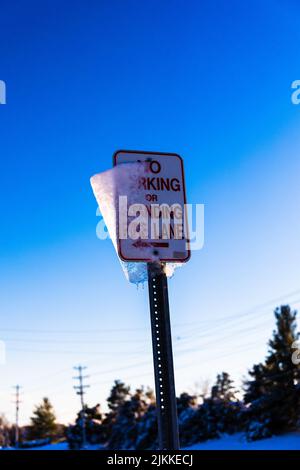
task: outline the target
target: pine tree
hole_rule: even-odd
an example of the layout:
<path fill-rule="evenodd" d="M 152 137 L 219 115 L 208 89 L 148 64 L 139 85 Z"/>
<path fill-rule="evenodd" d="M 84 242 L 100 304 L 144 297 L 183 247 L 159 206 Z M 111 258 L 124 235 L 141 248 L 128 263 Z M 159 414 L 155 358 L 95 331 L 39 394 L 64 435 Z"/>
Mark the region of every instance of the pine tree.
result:
<path fill-rule="evenodd" d="M 142 408 L 142 413 L 139 413 L 139 418 L 136 424 L 136 429 L 135 450 L 144 450 L 146 449 L 151 450 L 158 448 L 158 436 L 157 423 L 156 402 L 154 393 L 151 388 L 147 388 L 144 392 L 142 398 L 143 407 L 139 407 L 140 411 Z"/>
<path fill-rule="evenodd" d="M 108 406 L 111 411 L 114 412 L 121 406 L 123 405 L 125 401 L 129 398 L 130 392 L 130 387 L 125 385 L 124 383 L 118 380 L 115 380 L 114 384 L 111 390 L 110 395 L 107 400 Z"/>
<path fill-rule="evenodd" d="M 30 434 L 32 439 L 50 438 L 54 437 L 56 433 L 57 429 L 56 421 L 56 417 L 54 413 L 53 408 L 48 398 L 43 398 L 42 403 L 36 407 L 31 418 L 31 430 Z"/>
<path fill-rule="evenodd" d="M 102 424 L 104 415 L 101 411 L 100 404 L 98 404 L 93 407 L 84 406 L 86 434 L 86 439 L 88 443 L 93 444 L 99 444 L 104 443 L 106 439 L 105 430 Z M 82 448 L 82 410 L 80 410 L 77 415 L 75 425 L 70 425 L 66 430 L 66 435 L 69 445 L 70 449 L 78 449 Z"/>
<path fill-rule="evenodd" d="M 107 400 L 108 407 L 110 411 L 108 412 L 103 420 L 102 425 L 103 434 L 107 442 L 111 439 L 112 430 L 118 415 L 119 411 L 123 405 L 130 397 L 130 387 L 125 384 L 119 380 L 115 380 L 110 392 L 110 394 Z"/>
<path fill-rule="evenodd" d="M 209 398 L 205 398 L 201 409 L 204 421 L 207 422 L 207 429 L 208 435 L 215 432 L 218 436 L 223 433 L 232 433 L 240 430 L 242 426 L 242 403 L 236 398 L 236 391 L 232 380 L 227 372 L 223 372 L 217 375 L 215 384 L 211 387 L 211 394 Z"/>
<path fill-rule="evenodd" d="M 136 442 L 138 435 L 138 424 L 147 411 L 150 404 L 153 398 L 153 393 L 149 390 L 145 391 L 143 387 L 136 389 L 134 393 L 123 400 L 116 411 L 116 416 L 112 428 L 112 430 L 109 442 L 109 448 L 114 449 L 134 449 L 136 446 Z M 123 399 L 124 395 L 122 395 Z"/>
<path fill-rule="evenodd" d="M 137 435 L 135 445 L 135 450 L 153 450 L 158 448 L 158 440 L 157 417 L 156 407 L 152 401 L 149 405 L 147 410 L 143 416 L 139 420 L 137 424 Z"/>
<path fill-rule="evenodd" d="M 241 430 L 242 426 L 242 412 L 243 408 L 242 403 L 236 399 L 233 383 L 228 373 L 224 372 L 217 376 L 216 382 L 211 389 L 210 396 L 203 398 L 203 403 L 197 406 L 196 405 L 195 397 L 191 397 L 187 394 L 182 394 L 178 400 L 178 409 L 181 410 L 179 417 L 180 441 L 182 445 L 190 445 L 196 442 L 217 438 L 223 433 L 233 433 Z"/>
<path fill-rule="evenodd" d="M 299 419 L 300 409 L 300 398 L 299 394 L 300 374 L 300 365 L 293 364 L 292 359 L 292 344 L 297 340 L 299 336 L 296 332 L 296 311 L 291 311 L 290 306 L 282 306 L 275 310 L 276 328 L 273 332 L 273 336 L 269 342 L 269 350 L 265 362 L 254 366 L 250 373 L 251 379 L 245 383 L 245 402 L 250 404 L 249 410 L 250 428 L 248 435 L 250 439 L 258 438 L 273 434 L 281 433 L 285 431 L 294 429 Z M 257 429 L 254 427 L 257 422 Z"/>
<path fill-rule="evenodd" d="M 1 415 L 0 416 L 0 448 L 3 447 L 8 446 L 10 443 L 10 435 L 9 437 L 10 431 L 10 427 L 7 420 L 3 414 Z"/>
<path fill-rule="evenodd" d="M 198 431 L 198 425 L 194 422 L 194 418 L 197 412 L 197 397 L 188 393 L 184 392 L 177 398 L 177 408 L 179 431 L 180 443 L 184 445 L 188 445 L 191 439 L 190 432 L 191 429 L 195 430 L 195 426 Z"/>
<path fill-rule="evenodd" d="M 176 399 L 177 403 L 177 413 L 179 417 L 184 411 L 188 409 L 196 406 L 197 402 L 197 397 L 193 395 L 189 395 L 191 394 L 184 392 Z"/>
<path fill-rule="evenodd" d="M 233 384 L 233 382 L 227 372 L 221 372 L 223 373 L 217 375 L 216 384 L 212 387 L 211 392 L 211 398 L 217 400 L 222 400 L 223 402 L 227 402 L 236 401 L 236 393 Z"/>
<path fill-rule="evenodd" d="M 266 383 L 265 378 L 267 373 L 265 365 L 261 363 L 253 365 L 253 369 L 248 372 L 251 379 L 244 381 L 244 385 L 245 393 L 244 399 L 245 403 L 253 403 L 254 401 L 259 399 L 266 394 Z"/>

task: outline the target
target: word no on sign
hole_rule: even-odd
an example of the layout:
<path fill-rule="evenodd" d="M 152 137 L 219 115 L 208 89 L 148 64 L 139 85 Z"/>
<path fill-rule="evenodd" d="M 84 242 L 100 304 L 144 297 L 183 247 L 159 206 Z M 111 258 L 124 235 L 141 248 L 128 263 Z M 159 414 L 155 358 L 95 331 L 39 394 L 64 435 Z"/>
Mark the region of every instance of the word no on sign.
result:
<path fill-rule="evenodd" d="M 161 153 L 125 150 L 119 150 L 114 155 L 114 165 L 133 163 L 139 163 L 143 165 L 144 171 L 136 182 L 136 190 L 130 196 L 130 201 L 143 209 L 145 214 L 147 231 L 141 229 L 139 237 L 128 237 L 118 237 L 118 249 L 120 258 L 124 261 L 139 261 L 150 262 L 154 259 L 164 262 L 186 262 L 190 257 L 187 219 L 186 214 L 186 198 L 183 165 L 183 160 L 179 155 L 170 153 Z M 126 222 L 129 227 L 132 220 L 132 214 L 126 209 Z"/>

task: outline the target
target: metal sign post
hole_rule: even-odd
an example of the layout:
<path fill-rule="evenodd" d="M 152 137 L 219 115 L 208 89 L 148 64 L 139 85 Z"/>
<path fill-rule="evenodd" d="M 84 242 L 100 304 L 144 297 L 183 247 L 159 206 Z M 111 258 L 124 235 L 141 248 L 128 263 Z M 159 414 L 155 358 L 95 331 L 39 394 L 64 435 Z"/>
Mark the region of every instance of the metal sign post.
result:
<path fill-rule="evenodd" d="M 161 450 L 177 450 L 180 448 L 179 443 L 179 439 L 174 374 L 169 307 L 167 278 L 163 270 L 163 266 L 159 263 L 148 263 L 148 280 L 152 338 L 156 396 L 156 402 L 158 422 L 158 428 L 159 446 Z"/>
<path fill-rule="evenodd" d="M 186 214 L 186 198 L 183 165 L 183 160 L 178 154 L 132 150 L 119 150 L 114 154 L 113 161 L 114 167 L 121 166 L 122 171 L 115 172 L 110 180 L 105 172 L 90 179 L 98 203 L 104 207 L 103 218 L 106 211 L 107 225 L 116 241 L 118 255 L 124 264 L 143 263 L 142 272 L 144 281 L 144 263 L 147 263 L 153 351 L 158 427 L 159 446 L 161 450 L 179 450 L 179 439 L 172 348 L 167 279 L 165 269 L 166 263 L 186 263 L 190 257 L 189 235 Z M 137 236 L 131 236 L 129 228 L 134 218 L 143 215 L 143 226 L 148 227 L 142 230 L 140 221 Z M 126 199 L 126 206 L 119 205 L 121 197 Z M 127 205 L 128 196 L 130 197 L 131 210 Z M 168 218 L 162 213 L 167 209 Z M 111 201 L 111 212 L 107 201 Z M 114 213 L 115 221 L 110 212 Z"/>

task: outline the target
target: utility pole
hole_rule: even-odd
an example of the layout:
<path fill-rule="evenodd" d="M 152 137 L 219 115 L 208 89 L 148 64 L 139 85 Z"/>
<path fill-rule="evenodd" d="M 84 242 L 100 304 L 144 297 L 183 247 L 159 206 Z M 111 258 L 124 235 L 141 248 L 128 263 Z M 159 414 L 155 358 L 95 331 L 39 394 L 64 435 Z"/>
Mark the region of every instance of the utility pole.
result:
<path fill-rule="evenodd" d="M 14 402 L 16 407 L 15 416 L 15 448 L 17 449 L 19 446 L 19 406 L 21 402 L 20 401 L 20 385 L 17 385 L 12 388 L 15 388 L 15 400 Z"/>
<path fill-rule="evenodd" d="M 82 436 L 83 448 L 85 448 L 86 444 L 86 427 L 85 416 L 85 412 L 84 407 L 85 409 L 84 399 L 85 389 L 89 387 L 89 385 L 84 385 L 82 381 L 90 376 L 84 375 L 83 377 L 82 372 L 87 368 L 80 365 L 76 367 L 73 368 L 78 371 L 78 376 L 73 377 L 73 379 L 75 379 L 79 380 L 79 385 L 75 385 L 74 388 L 76 392 L 80 397 L 81 405 L 81 418 Z"/>

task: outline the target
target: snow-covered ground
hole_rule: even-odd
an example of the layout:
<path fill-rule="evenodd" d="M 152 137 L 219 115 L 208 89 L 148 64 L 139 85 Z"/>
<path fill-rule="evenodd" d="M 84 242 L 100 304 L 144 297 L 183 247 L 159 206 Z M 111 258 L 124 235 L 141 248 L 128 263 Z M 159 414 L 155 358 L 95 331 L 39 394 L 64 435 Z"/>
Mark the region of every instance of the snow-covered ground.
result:
<path fill-rule="evenodd" d="M 67 442 L 63 442 L 61 443 L 53 444 L 49 444 L 44 446 L 36 447 L 29 448 L 28 450 L 65 450 L 69 450 Z M 23 450 L 27 450 L 27 449 L 25 449 Z"/>
<path fill-rule="evenodd" d="M 208 440 L 208 441 L 195 444 L 192 446 L 184 448 L 187 450 L 260 450 L 300 450 L 300 433 L 292 433 L 281 436 L 275 436 L 271 438 L 250 442 L 246 441 L 244 434 L 240 433 L 232 435 L 224 435 L 219 439 Z M 57 444 L 51 444 L 39 447 L 35 447 L 27 450 L 69 450 L 67 442 L 62 442 Z M 98 445 L 89 445 L 85 450 L 102 450 Z"/>
<path fill-rule="evenodd" d="M 68 443 L 66 442 L 60 442 L 62 443 L 53 444 L 49 444 L 44 446 L 31 448 L 28 450 L 63 450 L 61 451 L 69 450 Z M 88 445 L 86 449 L 87 450 L 100 450 L 100 449 L 99 445 Z"/>
<path fill-rule="evenodd" d="M 271 438 L 251 442 L 247 442 L 243 433 L 239 433 L 232 435 L 225 435 L 218 439 L 209 440 L 204 442 L 198 443 L 185 449 L 189 450 L 300 450 L 300 433 L 293 433 L 280 436 L 275 436 Z"/>
<path fill-rule="evenodd" d="M 36 450 L 38 451 L 43 450 L 51 450 L 55 451 L 57 450 L 61 451 L 65 451 L 69 450 L 68 443 L 66 442 L 61 442 L 59 443 L 53 444 L 49 444 L 42 446 L 37 446 L 25 448 L 20 448 L 19 451 Z M 85 450 L 101 450 L 100 446 L 98 444 L 96 445 L 88 445 Z M 15 449 L 11 447 L 9 448 L 0 448 L 0 452 L 2 450 L 15 450 Z"/>

